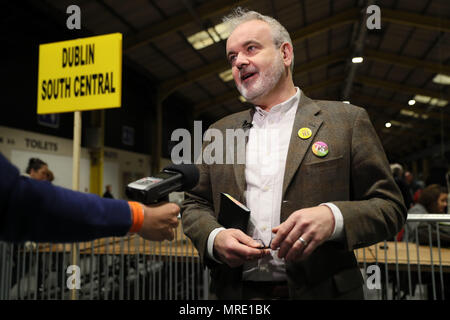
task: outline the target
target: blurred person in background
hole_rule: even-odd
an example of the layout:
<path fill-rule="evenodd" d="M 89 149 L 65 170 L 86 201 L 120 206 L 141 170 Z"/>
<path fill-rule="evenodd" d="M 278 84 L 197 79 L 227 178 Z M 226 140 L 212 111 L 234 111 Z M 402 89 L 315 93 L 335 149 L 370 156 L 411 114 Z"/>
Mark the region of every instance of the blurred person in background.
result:
<path fill-rule="evenodd" d="M 448 192 L 447 188 L 437 184 L 432 184 L 434 185 L 427 186 L 422 192 L 418 200 L 418 203 L 408 210 L 408 214 L 443 214 L 446 212 Z M 431 226 L 433 246 L 437 246 L 437 236 L 436 223 L 420 222 L 407 222 L 406 226 L 407 228 L 407 233 L 406 240 L 412 242 L 416 242 L 416 230 L 417 230 L 419 245 L 429 245 L 429 233 L 428 226 Z M 440 242 L 441 246 L 450 246 L 450 226 L 443 224 L 439 225 Z"/>
<path fill-rule="evenodd" d="M 113 197 L 111 190 L 112 192 L 112 186 L 107 184 L 106 189 L 103 195 L 103 198 L 109 198 L 114 199 L 114 195 Z"/>
<path fill-rule="evenodd" d="M 404 241 L 423 246 L 429 246 L 430 232 L 433 246 L 438 248 L 438 234 L 439 236 L 439 247 L 450 247 L 450 225 L 445 223 L 427 222 L 406 222 Z M 408 214 L 445 214 L 445 210 L 448 204 L 447 202 L 448 192 L 447 188 L 437 184 L 432 184 L 423 189 L 417 202 L 408 212 Z M 429 271 L 422 273 L 422 284 L 427 285 L 427 291 L 428 299 L 433 299 L 433 287 L 432 283 L 433 279 Z M 440 283 L 440 276 L 439 272 L 435 272 L 434 278 L 435 282 L 436 295 L 437 299 L 443 299 Z M 450 281 L 448 274 L 444 273 L 444 295 L 446 300 L 450 299 L 450 289 L 448 284 Z M 415 287 L 419 282 L 417 274 L 413 273 L 412 277 L 413 291 L 415 291 Z M 406 273 L 402 277 L 403 291 L 408 292 Z"/>
<path fill-rule="evenodd" d="M 397 163 L 390 165 L 391 171 L 393 175 L 395 181 L 399 188 L 401 192 L 403 197 L 404 203 L 407 209 L 411 208 L 413 203 L 411 193 L 410 195 L 409 189 L 404 177 L 404 173 L 403 166 Z"/>
<path fill-rule="evenodd" d="M 30 178 L 32 178 L 36 180 L 48 180 L 48 166 L 45 162 L 38 158 L 30 158 L 29 161 L 28 165 L 26 169 L 26 173 L 28 174 Z"/>

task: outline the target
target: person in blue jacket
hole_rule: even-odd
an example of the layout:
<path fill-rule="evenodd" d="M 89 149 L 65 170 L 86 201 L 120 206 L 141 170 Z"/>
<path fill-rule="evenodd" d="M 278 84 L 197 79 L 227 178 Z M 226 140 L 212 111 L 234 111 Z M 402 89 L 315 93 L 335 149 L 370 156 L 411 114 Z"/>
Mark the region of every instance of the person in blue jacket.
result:
<path fill-rule="evenodd" d="M 146 206 L 141 203 L 114 199 L 105 199 L 93 194 L 88 194 L 74 191 L 53 185 L 47 181 L 40 181 L 21 176 L 19 170 L 14 166 L 0 153 L 0 240 L 10 242 L 32 241 L 37 242 L 81 242 L 109 236 L 123 236 L 129 233 L 137 233 L 145 239 L 157 241 L 174 239 L 174 229 L 178 224 L 178 214 L 180 209 L 175 203 L 162 203 L 150 206 Z"/>

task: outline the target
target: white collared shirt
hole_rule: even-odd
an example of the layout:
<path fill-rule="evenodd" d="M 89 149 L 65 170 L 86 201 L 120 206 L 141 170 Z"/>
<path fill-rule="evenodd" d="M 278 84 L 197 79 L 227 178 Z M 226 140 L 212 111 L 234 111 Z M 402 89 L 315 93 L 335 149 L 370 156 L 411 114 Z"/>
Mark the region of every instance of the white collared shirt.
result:
<path fill-rule="evenodd" d="M 256 239 L 260 239 L 267 247 L 274 236 L 270 230 L 280 224 L 280 215 L 282 199 L 282 190 L 287 154 L 291 135 L 301 93 L 300 89 L 296 87 L 296 94 L 287 100 L 271 108 L 268 112 L 256 106 L 249 134 L 249 138 L 246 147 L 246 160 L 245 175 L 247 187 L 245 195 L 247 207 L 251 210 L 251 214 L 247 234 Z M 271 251 L 272 254 L 261 259 L 244 264 L 243 275 L 243 280 L 258 281 L 280 281 L 286 279 L 284 259 L 277 258 L 278 251 Z M 343 233 L 343 218 L 339 209 L 331 203 L 325 203 L 333 212 L 335 220 L 335 228 L 330 239 L 338 239 Z M 213 256 L 213 246 L 215 235 L 225 228 L 219 228 L 212 231 L 208 239 L 208 254 L 215 260 Z"/>

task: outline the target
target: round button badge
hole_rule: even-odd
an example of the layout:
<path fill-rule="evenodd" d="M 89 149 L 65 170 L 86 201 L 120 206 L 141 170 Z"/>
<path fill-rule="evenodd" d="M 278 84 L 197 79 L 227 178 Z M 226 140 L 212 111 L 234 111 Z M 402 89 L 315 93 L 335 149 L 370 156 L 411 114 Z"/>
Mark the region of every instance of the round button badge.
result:
<path fill-rule="evenodd" d="M 299 128 L 298 135 L 300 138 L 305 140 L 306 139 L 310 138 L 312 134 L 312 131 L 308 128 L 305 127 L 300 129 Z"/>
<path fill-rule="evenodd" d="M 319 157 L 323 157 L 327 155 L 329 151 L 328 149 L 328 145 L 326 143 L 319 141 L 320 142 L 315 142 L 312 147 L 312 150 L 315 155 Z"/>

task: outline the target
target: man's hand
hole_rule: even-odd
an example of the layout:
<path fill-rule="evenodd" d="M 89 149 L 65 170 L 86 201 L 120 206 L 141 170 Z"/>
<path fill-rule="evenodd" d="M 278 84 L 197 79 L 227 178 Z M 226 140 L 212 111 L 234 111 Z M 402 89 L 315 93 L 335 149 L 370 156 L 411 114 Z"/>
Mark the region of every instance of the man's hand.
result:
<path fill-rule="evenodd" d="M 174 236 L 174 230 L 178 225 L 178 219 L 177 217 L 180 211 L 179 206 L 173 203 L 159 203 L 156 205 L 144 206 L 144 219 L 142 227 L 138 233 L 142 237 L 148 240 L 159 241 L 166 240 L 173 240 Z"/>
<path fill-rule="evenodd" d="M 233 268 L 242 265 L 244 262 L 259 259 L 271 253 L 269 249 L 258 249 L 261 245 L 240 230 L 236 229 L 227 229 L 219 232 L 214 239 L 214 253 L 217 258 L 228 265 Z"/>
<path fill-rule="evenodd" d="M 278 258 L 284 258 L 288 261 L 304 260 L 320 245 L 330 237 L 334 229 L 335 223 L 333 213 L 329 207 L 324 205 L 315 207 L 303 209 L 293 212 L 285 222 L 274 228 L 272 230 L 276 235 L 272 242 L 271 247 L 274 251 L 279 248 Z M 299 241 L 300 236 L 306 241 L 307 245 Z"/>

